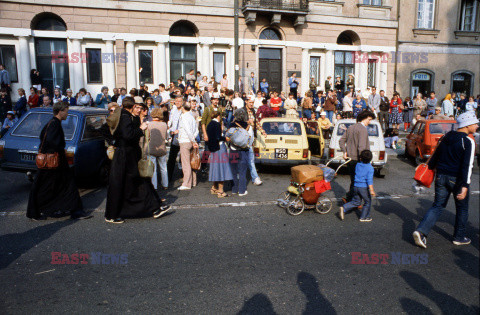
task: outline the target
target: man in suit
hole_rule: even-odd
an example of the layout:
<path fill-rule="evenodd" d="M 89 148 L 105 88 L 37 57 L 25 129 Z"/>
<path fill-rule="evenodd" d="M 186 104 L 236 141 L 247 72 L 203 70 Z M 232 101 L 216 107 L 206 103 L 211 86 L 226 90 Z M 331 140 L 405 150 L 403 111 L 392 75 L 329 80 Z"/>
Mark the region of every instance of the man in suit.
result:
<path fill-rule="evenodd" d="M 370 108 L 375 114 L 378 118 L 378 114 L 380 110 L 379 108 L 381 99 L 379 94 L 376 93 L 376 87 L 372 87 L 371 89 L 372 93 L 368 96 L 368 105 Z"/>
<path fill-rule="evenodd" d="M 256 94 L 257 88 L 256 89 L 257 84 L 257 80 L 256 80 L 254 72 L 251 72 L 251 76 L 248 79 L 248 93 L 251 94 L 250 92 L 253 92 L 253 94 Z"/>
<path fill-rule="evenodd" d="M 212 85 L 208 85 L 207 90 L 204 94 L 203 97 L 203 102 L 206 108 L 212 104 L 211 100 L 213 93 L 213 87 Z"/>
<path fill-rule="evenodd" d="M 378 120 L 384 131 L 389 127 L 389 117 L 390 103 L 388 97 L 385 96 L 385 92 L 382 90 L 380 92 L 380 100 L 378 116 Z"/>

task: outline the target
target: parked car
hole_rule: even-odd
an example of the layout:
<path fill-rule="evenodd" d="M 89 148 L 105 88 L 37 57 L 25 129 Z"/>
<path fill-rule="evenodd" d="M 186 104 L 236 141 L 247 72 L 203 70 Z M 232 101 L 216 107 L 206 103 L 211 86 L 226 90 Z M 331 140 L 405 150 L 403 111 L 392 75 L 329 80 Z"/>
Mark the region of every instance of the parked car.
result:
<path fill-rule="evenodd" d="M 66 144 L 66 154 L 69 165 L 74 168 L 76 179 L 99 179 L 104 180 L 108 176 L 109 162 L 106 153 L 105 141 L 99 128 L 106 122 L 108 110 L 88 107 L 71 106 L 66 120 L 62 121 Z M 20 120 L 0 141 L 0 158 L 1 168 L 8 171 L 27 173 L 31 181 L 32 175 L 37 169 L 35 160 L 40 142 L 39 135 L 44 126 L 53 116 L 51 108 L 34 108 L 25 114 Z"/>
<path fill-rule="evenodd" d="M 261 164 L 290 165 L 304 164 L 311 163 L 313 157 L 319 159 L 323 156 L 324 146 L 324 141 L 322 133 L 317 121 L 313 120 L 305 122 L 300 119 L 294 118 L 266 118 L 261 121 L 262 127 L 267 135 L 265 138 L 261 133 L 258 133 L 254 143 L 255 161 Z"/>
<path fill-rule="evenodd" d="M 385 144 L 380 123 L 375 120 L 370 122 L 370 123 L 367 127 L 370 145 L 370 149 L 373 155 L 372 165 L 379 176 L 381 169 L 383 169 L 387 163 L 388 156 L 385 150 Z M 356 119 L 343 119 L 338 121 L 334 127 L 329 147 L 328 160 L 331 165 L 337 166 L 344 163 L 343 153 L 340 148 L 339 141 L 346 131 L 351 125 L 356 124 Z"/>
<path fill-rule="evenodd" d="M 452 120 L 419 120 L 415 125 L 410 134 L 406 136 L 405 154 L 416 160 L 415 161 L 416 166 L 429 158 L 434 151 L 440 138 L 449 131 L 457 129 L 456 121 Z"/>

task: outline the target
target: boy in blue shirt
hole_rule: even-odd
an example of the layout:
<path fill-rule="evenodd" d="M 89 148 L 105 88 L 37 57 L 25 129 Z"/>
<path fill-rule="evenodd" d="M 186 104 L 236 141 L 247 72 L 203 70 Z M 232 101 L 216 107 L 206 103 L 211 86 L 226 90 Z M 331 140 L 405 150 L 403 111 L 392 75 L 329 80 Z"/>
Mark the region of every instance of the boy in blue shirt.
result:
<path fill-rule="evenodd" d="M 360 222 L 369 222 L 373 220 L 370 216 L 371 201 L 371 197 L 375 195 L 373 184 L 374 168 L 370 163 L 372 159 L 372 152 L 369 150 L 363 150 L 359 157 L 361 163 L 357 163 L 355 170 L 354 189 L 354 194 L 353 199 L 342 207 L 340 207 L 340 216 L 341 220 L 344 220 L 345 214 L 350 211 L 359 207 L 363 199 L 364 203 L 360 218 Z"/>

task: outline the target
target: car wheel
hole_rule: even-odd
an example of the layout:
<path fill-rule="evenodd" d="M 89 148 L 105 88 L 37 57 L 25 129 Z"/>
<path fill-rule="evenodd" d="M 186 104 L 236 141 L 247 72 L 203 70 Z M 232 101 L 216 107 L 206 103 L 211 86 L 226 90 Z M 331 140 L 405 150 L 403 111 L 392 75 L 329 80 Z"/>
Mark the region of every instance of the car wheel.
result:
<path fill-rule="evenodd" d="M 381 174 L 381 170 L 382 172 L 383 167 L 379 167 L 381 168 L 376 168 L 374 171 L 374 176 L 378 178 L 383 178 L 386 176 L 383 174 Z"/>

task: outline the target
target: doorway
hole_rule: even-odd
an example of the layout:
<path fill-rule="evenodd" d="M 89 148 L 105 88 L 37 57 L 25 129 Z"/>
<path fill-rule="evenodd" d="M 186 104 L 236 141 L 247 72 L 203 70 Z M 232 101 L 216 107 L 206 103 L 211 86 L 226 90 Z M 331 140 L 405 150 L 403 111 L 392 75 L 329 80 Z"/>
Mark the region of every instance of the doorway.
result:
<path fill-rule="evenodd" d="M 464 93 L 467 97 L 467 98 L 472 95 L 472 81 L 473 75 L 469 73 L 465 72 L 457 72 L 452 74 L 452 86 L 451 91 L 455 93 Z"/>
<path fill-rule="evenodd" d="M 276 91 L 280 94 L 282 90 L 282 49 L 272 48 L 259 48 L 259 79 L 260 83 L 264 77 L 269 84 L 269 91 Z"/>
<path fill-rule="evenodd" d="M 411 87 L 411 91 L 412 95 L 409 95 L 413 98 L 416 97 L 417 92 L 418 93 L 422 93 L 423 96 L 429 96 L 431 91 L 433 91 L 433 85 L 434 87 L 433 81 L 434 79 L 432 74 L 424 71 L 420 72 L 416 72 L 412 73 L 411 81 L 412 83 Z"/>
<path fill-rule="evenodd" d="M 42 86 L 48 88 L 49 92 L 53 94 L 54 87 L 58 85 L 63 93 L 70 87 L 69 80 L 69 71 L 68 56 L 67 41 L 64 39 L 55 39 L 35 38 L 35 49 L 37 68 L 42 79 Z"/>

